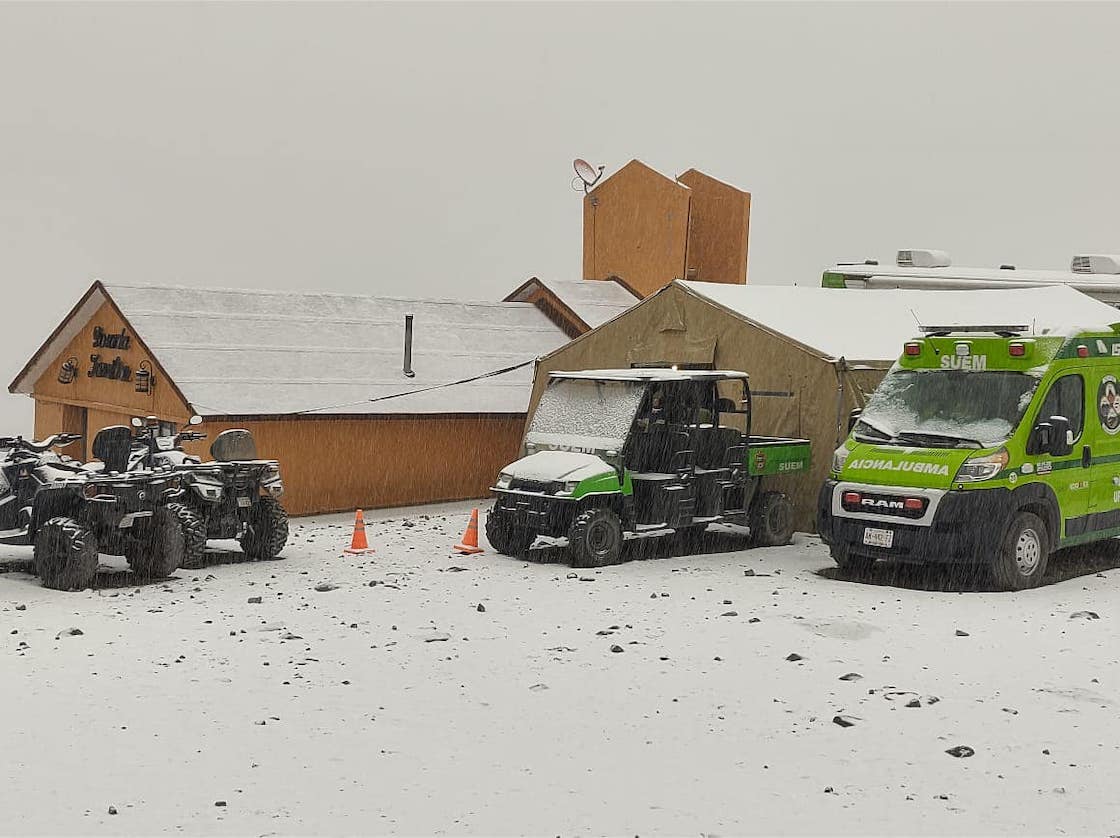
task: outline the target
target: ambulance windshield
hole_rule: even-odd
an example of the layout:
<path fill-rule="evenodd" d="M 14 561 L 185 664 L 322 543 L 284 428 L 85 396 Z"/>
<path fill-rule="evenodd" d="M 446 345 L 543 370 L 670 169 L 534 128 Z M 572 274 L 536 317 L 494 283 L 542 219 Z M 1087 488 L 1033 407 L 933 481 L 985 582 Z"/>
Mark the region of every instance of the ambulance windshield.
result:
<path fill-rule="evenodd" d="M 962 371 L 894 369 L 882 381 L 854 428 L 856 438 L 863 442 L 921 447 L 990 447 L 1006 440 L 1020 421 L 1034 394 L 1040 379 L 1027 373 L 1008 371 Z"/>

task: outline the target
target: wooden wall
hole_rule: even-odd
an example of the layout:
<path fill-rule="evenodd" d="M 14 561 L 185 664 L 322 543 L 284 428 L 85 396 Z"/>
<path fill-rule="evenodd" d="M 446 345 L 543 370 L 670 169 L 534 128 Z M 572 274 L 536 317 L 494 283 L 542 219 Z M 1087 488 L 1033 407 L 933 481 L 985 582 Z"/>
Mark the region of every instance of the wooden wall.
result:
<path fill-rule="evenodd" d="M 747 279 L 750 203 L 751 195 L 694 169 L 690 169 L 677 179 L 691 189 L 690 217 L 684 278 L 699 281 L 738 284 L 745 284 Z"/>
<path fill-rule="evenodd" d="M 602 280 L 617 275 L 641 294 L 648 296 L 684 274 L 689 215 L 689 190 L 635 159 L 598 185 L 584 198 L 584 278 Z"/>

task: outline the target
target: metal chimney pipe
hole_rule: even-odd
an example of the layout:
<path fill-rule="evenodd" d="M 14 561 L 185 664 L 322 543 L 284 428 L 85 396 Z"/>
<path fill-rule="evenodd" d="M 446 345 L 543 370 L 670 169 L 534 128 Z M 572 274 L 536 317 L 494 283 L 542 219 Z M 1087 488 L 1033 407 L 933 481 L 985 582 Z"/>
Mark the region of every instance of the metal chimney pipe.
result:
<path fill-rule="evenodd" d="M 405 376 L 410 378 L 416 376 L 412 368 L 413 317 L 412 314 L 405 314 L 404 339 L 404 351 L 403 372 Z"/>

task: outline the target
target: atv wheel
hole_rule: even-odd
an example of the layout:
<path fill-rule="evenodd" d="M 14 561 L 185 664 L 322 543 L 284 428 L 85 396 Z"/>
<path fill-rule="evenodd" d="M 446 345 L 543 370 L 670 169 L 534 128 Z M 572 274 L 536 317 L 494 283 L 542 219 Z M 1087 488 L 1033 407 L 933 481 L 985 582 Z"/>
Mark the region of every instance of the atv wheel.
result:
<path fill-rule="evenodd" d="M 98 565 L 98 550 L 96 536 L 90 528 L 71 518 L 57 517 L 47 521 L 36 533 L 34 545 L 34 567 L 44 587 L 60 590 L 80 590 L 90 586 L 95 577 Z"/>
<path fill-rule="evenodd" d="M 767 492 L 758 497 L 751 507 L 749 515 L 750 538 L 752 545 L 764 547 L 781 546 L 789 543 L 793 533 L 793 505 L 784 493 L 776 492 Z"/>
<path fill-rule="evenodd" d="M 992 565 L 991 572 L 996 585 L 1000 590 L 1014 591 L 1039 586 L 1046 570 L 1050 549 L 1049 539 L 1045 524 L 1037 515 L 1023 511 L 1014 516 Z"/>
<path fill-rule="evenodd" d="M 195 569 L 205 566 L 205 552 L 207 537 L 207 524 L 205 519 L 199 511 L 185 504 L 179 503 L 172 503 L 167 505 L 167 509 L 174 515 L 178 522 L 184 538 L 184 555 L 178 567 L 189 569 Z"/>
<path fill-rule="evenodd" d="M 155 508 L 153 512 L 148 538 L 144 543 L 129 543 L 125 555 L 133 573 L 139 578 L 144 580 L 165 578 L 169 576 L 191 559 L 191 549 L 198 550 L 197 539 L 194 531 L 197 526 L 189 509 L 182 504 L 169 504 Z"/>
<path fill-rule="evenodd" d="M 623 533 L 619 517 L 610 509 L 598 508 L 584 511 L 577 516 L 569 530 L 569 553 L 571 566 L 580 568 L 591 567 L 599 567 L 615 563 L 620 559 L 623 543 Z"/>
<path fill-rule="evenodd" d="M 536 534 L 526 528 L 512 525 L 501 516 L 492 512 L 487 515 L 485 527 L 486 537 L 492 547 L 498 552 L 505 555 L 515 557 L 523 555 L 529 548 L 535 540 Z"/>
<path fill-rule="evenodd" d="M 280 503 L 272 497 L 262 495 L 249 511 L 248 528 L 239 541 L 243 552 L 253 560 L 267 560 L 276 558 L 284 547 L 288 537 L 288 517 Z"/>

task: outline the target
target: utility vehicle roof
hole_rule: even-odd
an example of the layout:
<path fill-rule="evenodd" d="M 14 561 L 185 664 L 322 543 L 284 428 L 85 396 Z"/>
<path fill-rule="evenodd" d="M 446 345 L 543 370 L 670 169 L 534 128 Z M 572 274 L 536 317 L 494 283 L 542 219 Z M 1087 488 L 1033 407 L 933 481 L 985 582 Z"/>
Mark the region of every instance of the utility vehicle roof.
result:
<path fill-rule="evenodd" d="M 638 368 L 634 369 L 611 369 L 572 371 L 555 371 L 550 373 L 550 378 L 607 381 L 647 382 L 712 381 L 735 380 L 747 381 L 749 377 L 746 372 L 721 370 L 677 370 L 670 368 Z"/>

